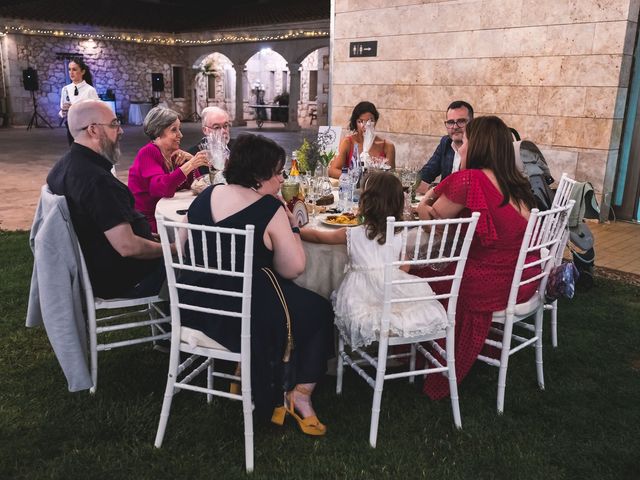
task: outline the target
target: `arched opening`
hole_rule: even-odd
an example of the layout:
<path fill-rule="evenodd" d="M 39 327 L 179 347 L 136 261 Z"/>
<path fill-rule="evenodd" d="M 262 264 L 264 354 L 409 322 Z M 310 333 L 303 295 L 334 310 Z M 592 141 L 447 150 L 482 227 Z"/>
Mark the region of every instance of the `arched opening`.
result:
<path fill-rule="evenodd" d="M 263 105 L 282 104 L 283 98 L 288 96 L 290 77 L 286 59 L 279 53 L 269 48 L 262 48 L 247 60 L 246 65 L 247 80 L 245 85 L 244 98 L 248 100 L 247 105 Z M 260 121 L 269 120 L 286 122 L 287 112 L 271 109 L 258 109 L 249 107 L 245 113 L 245 118 Z"/>
<path fill-rule="evenodd" d="M 233 62 L 226 56 L 217 52 L 213 52 L 203 58 L 196 66 L 198 72 L 195 77 L 194 83 L 195 95 L 195 109 L 198 116 L 203 109 L 208 106 L 217 106 L 226 110 L 233 120 L 235 113 L 235 81 L 236 73 L 233 67 Z"/>
<path fill-rule="evenodd" d="M 326 125 L 328 120 L 329 78 L 329 47 L 323 47 L 315 50 L 308 54 L 301 62 L 301 89 L 300 100 L 299 117 L 301 125 Z"/>

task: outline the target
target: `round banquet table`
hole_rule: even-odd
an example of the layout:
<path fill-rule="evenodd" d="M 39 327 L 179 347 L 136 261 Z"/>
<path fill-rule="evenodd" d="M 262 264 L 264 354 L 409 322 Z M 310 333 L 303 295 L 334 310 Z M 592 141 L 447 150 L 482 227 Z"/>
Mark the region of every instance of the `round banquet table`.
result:
<path fill-rule="evenodd" d="M 346 245 L 332 245 L 318 244 L 302 241 L 306 257 L 306 268 L 302 275 L 294 280 L 296 284 L 313 291 L 326 298 L 330 298 L 331 292 L 339 287 L 344 277 L 344 269 L 348 259 Z M 160 213 L 164 218 L 174 221 L 182 221 L 184 217 L 182 211 L 188 209 L 195 197 L 191 191 L 179 191 L 171 198 L 163 198 L 157 203 L 156 214 Z M 327 229 L 336 228 L 318 224 L 316 228 L 321 229 Z"/>

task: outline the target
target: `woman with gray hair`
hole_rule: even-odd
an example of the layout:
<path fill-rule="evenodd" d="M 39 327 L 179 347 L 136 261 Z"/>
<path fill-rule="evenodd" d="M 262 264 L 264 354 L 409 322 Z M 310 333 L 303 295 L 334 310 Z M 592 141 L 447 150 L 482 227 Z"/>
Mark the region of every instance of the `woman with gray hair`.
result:
<path fill-rule="evenodd" d="M 183 136 L 180 130 L 180 120 L 177 113 L 167 108 L 155 107 L 149 111 L 143 123 L 143 130 L 151 141 L 139 150 L 132 165 L 129 170 L 128 186 L 135 198 L 135 209 L 143 213 L 149 222 L 153 233 L 157 232 L 155 217 L 155 208 L 158 201 L 164 197 L 172 197 L 177 190 L 189 188 L 193 180 L 199 175 L 197 167 L 209 165 L 205 151 L 192 155 L 180 149 L 180 143 Z"/>

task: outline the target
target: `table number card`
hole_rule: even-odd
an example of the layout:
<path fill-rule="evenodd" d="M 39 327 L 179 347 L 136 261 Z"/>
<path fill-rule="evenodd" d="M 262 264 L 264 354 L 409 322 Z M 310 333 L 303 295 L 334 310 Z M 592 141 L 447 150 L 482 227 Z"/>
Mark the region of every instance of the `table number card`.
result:
<path fill-rule="evenodd" d="M 303 201 L 297 200 L 294 204 L 292 209 L 292 213 L 297 223 L 298 227 L 301 227 L 307 224 L 309 221 L 308 213 L 305 205 Z"/>

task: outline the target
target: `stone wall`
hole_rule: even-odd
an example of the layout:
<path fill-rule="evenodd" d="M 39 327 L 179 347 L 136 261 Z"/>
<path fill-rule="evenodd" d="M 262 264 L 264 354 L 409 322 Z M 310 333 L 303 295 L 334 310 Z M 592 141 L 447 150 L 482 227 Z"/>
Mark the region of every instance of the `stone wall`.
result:
<path fill-rule="evenodd" d="M 99 40 L 93 41 L 29 35 L 8 34 L 5 38 L 7 55 L 4 60 L 9 64 L 8 85 L 13 115 L 11 123 L 19 125 L 27 123 L 32 113 L 31 93 L 24 90 L 22 80 L 22 70 L 30 66 L 38 72 L 39 89 L 36 93 L 39 112 L 55 126 L 60 122 L 58 115 L 61 89 L 65 83 L 64 61 L 56 54 L 82 54 L 93 75 L 94 85 L 99 95 L 111 88 L 116 96 L 116 110 L 126 121 L 130 101 L 149 101 L 152 95 L 151 82 L 151 72 L 163 73 L 165 88 L 158 98 L 186 117 L 193 111 L 191 87 L 195 73 L 185 61 L 186 56 L 183 48 Z M 173 99 L 172 66 L 185 67 L 185 99 Z"/>
<path fill-rule="evenodd" d="M 478 115 L 495 114 L 541 147 L 556 178 L 563 172 L 593 183 L 598 192 L 604 192 L 606 201 L 613 186 L 638 16 L 638 0 L 459 0 L 336 0 L 332 82 L 332 124 L 345 125 L 355 102 L 366 99 L 374 102 L 382 114 L 378 128 L 396 143 L 398 165 L 420 166 L 432 153 L 440 136 L 446 133 L 442 122 L 450 100 L 463 99 L 472 103 Z M 349 41 L 378 41 L 377 58 L 349 58 Z"/>

